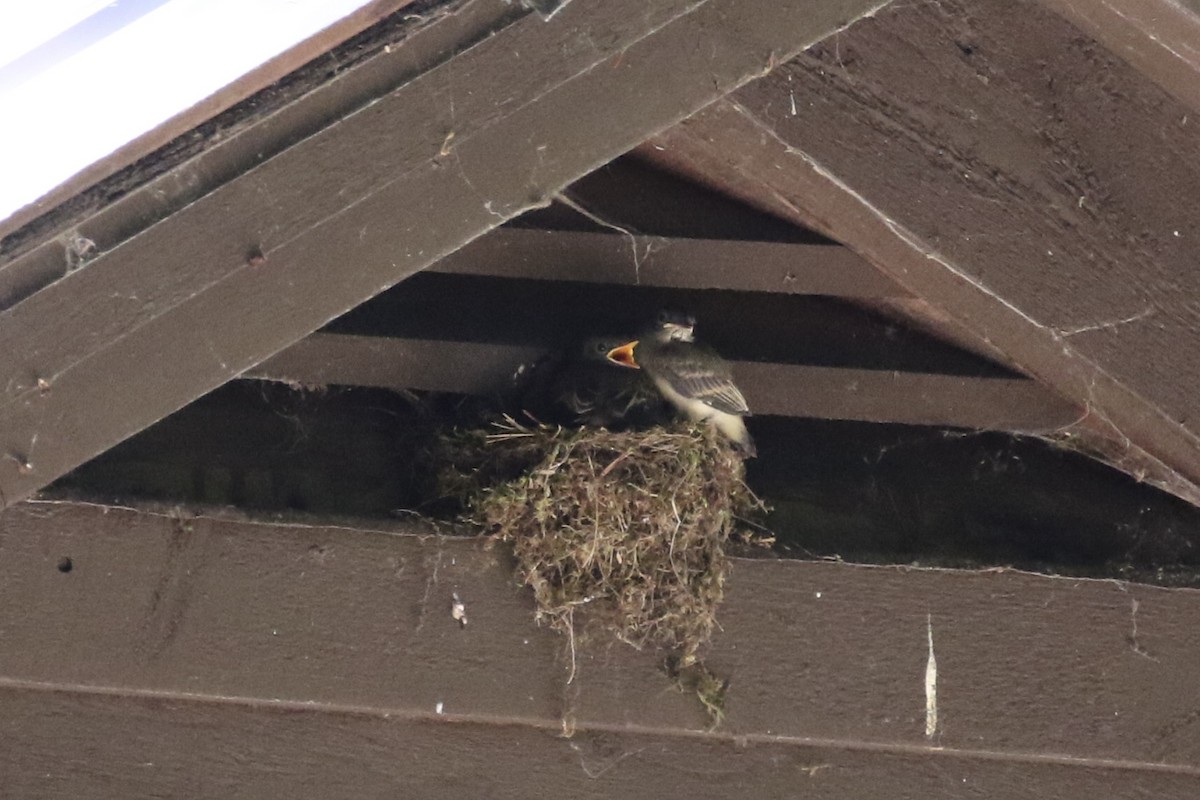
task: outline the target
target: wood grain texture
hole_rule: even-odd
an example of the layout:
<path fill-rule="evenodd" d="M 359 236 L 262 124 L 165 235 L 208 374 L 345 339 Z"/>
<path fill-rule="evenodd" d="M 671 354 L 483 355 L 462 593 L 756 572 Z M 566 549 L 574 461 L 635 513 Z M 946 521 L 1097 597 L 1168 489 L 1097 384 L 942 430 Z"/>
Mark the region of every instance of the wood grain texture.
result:
<path fill-rule="evenodd" d="M 465 275 L 662 287 L 862 297 L 905 296 L 903 290 L 863 259 L 846 248 L 828 245 L 691 238 L 502 227 L 476 240 L 431 266 L 429 271 Z"/>
<path fill-rule="evenodd" d="M 169 216 L 236 177 L 250 166 L 270 159 L 297 143 L 361 109 L 375 99 L 451 58 L 466 43 L 487 35 L 512 18 L 512 9 L 461 0 L 450 0 L 428 16 L 408 15 L 380 27 L 364 53 L 333 51 L 229 112 L 212 119 L 109 180 L 77 196 L 0 241 L 0 309 L 6 309 Z M 82 259 L 71 254 L 76 235 L 95 245 Z"/>
<path fill-rule="evenodd" d="M 1018 374 L 838 298 L 797 293 L 718 290 L 556 280 L 539 280 L 455 274 L 425 270 L 334 321 L 322 331 L 343 334 L 535 345 L 552 349 L 566 347 L 591 335 L 635 336 L 663 308 L 681 308 L 696 316 L 698 337 L 727 357 L 739 360 L 854 367 L 987 377 L 1014 377 Z M 571 264 L 558 264 L 565 276 L 576 270 Z"/>
<path fill-rule="evenodd" d="M 328 321 L 523 211 L 541 205 L 570 182 L 761 73 L 764 69 L 879 5 L 879 0 L 828 0 L 812 8 L 757 0 L 750 6 L 730 0 L 680 2 L 571 3 L 549 23 L 536 16 L 524 16 L 350 116 L 246 172 L 0 315 L 1 447 L 0 499 L 10 504 L 320 327 Z M 564 31 L 587 30 L 589 35 L 563 43 Z"/>
<path fill-rule="evenodd" d="M 22 504 L 0 516 L 0 681 L 9 732 L 50 737 L 61 728 L 64 760 L 76 754 L 75 713 L 92 719 L 95 747 L 124 713 L 131 731 L 147 706 L 185 731 L 208 714 L 236 728 L 241 711 L 204 710 L 214 703 L 251 707 L 243 719 L 260 730 L 335 732 L 358 722 L 295 722 L 306 713 L 412 721 L 430 736 L 491 725 L 503 742 L 524 729 L 559 733 L 565 723 L 584 733 L 622 731 L 631 736 L 703 738 L 704 719 L 694 699 L 669 691 L 655 654 L 598 644 L 580 648 L 574 684 L 565 640 L 533 625 L 531 600 L 513 581 L 503 549 L 488 550 L 476 539 L 441 536 L 417 522 L 364 528 L 307 523 L 264 522 L 43 502 Z M 829 563 L 738 560 L 708 663 L 730 681 L 726 723 L 708 739 L 738 754 L 737 744 L 811 745 L 854 761 L 856 753 L 927 761 L 936 774 L 967 762 L 1003 764 L 1009 776 L 1070 767 L 1085 785 L 1090 769 L 1111 776 L 1127 769 L 1149 782 L 1157 772 L 1200 781 L 1200 692 L 1191 676 L 1200 652 L 1200 592 L 1016 573 L 876 568 Z M 926 680 L 930 631 L 937 664 L 937 727 L 926 736 Z M 23 764 L 44 764 L 45 739 L 32 738 L 18 749 Z M 449 615 L 452 591 L 464 600 L 470 624 L 461 628 Z M 125 698 L 126 704 L 73 696 L 78 692 Z M 194 703 L 206 708 L 167 712 Z"/>
<path fill-rule="evenodd" d="M 1055 11 L 1103 44 L 1115 55 L 1128 63 L 1193 110 L 1200 112 L 1200 7 L 1195 2 L 1174 0 L 1042 0 L 1043 4 Z"/>
<path fill-rule="evenodd" d="M 1198 778 L 1172 771 L 1059 762 L 1014 763 L 988 757 L 843 749 L 812 743 L 705 736 L 678 736 L 613 728 L 581 731 L 569 739 L 550 729 L 381 714 L 362 710 L 334 711 L 314 706 L 219 704 L 155 697 L 126 698 L 74 693 L 14 691 L 0 687 L 0 733 L 6 744 L 0 775 L 11 795 L 23 798 L 110 798 L 218 796 L 231 799 L 285 796 L 300 799 L 420 797 L 429 799 L 563 797 L 591 799 L 634 798 L 818 797 L 827 800 L 948 800 L 976 796 L 999 800 L 1084 800 L 1088 798 L 1148 796 L 1167 800 L 1192 800 Z"/>
<path fill-rule="evenodd" d="M 1036 4 L 981 1 L 896 6 L 809 53 L 680 128 L 677 137 L 708 153 L 694 171 L 727 169 L 855 249 L 914 292 L 1004 350 L 1021 368 L 1086 408 L 1116 443 L 1117 463 L 1129 449 L 1128 469 L 1196 502 L 1200 497 L 1200 440 L 1195 429 L 1198 313 L 1195 303 L 1200 219 L 1186 199 L 1200 190 L 1200 130 L 1187 123 L 1188 110 L 1078 31 Z"/>
<path fill-rule="evenodd" d="M 0 240 L 68 200 L 187 133 L 201 124 L 274 83 L 359 33 L 409 5 L 413 0 L 373 0 L 299 43 L 279 54 L 150 130 L 78 173 L 33 202 L 0 221 Z"/>
<path fill-rule="evenodd" d="M 1051 432 L 1076 422 L 1082 413 L 1035 382 L 1024 378 L 959 376 L 925 373 L 738 361 L 732 363 L 737 381 L 755 414 L 792 416 L 1028 432 Z M 510 390 L 518 370 L 551 352 L 553 345 L 533 346 L 316 333 L 247 372 L 245 376 L 301 385 L 342 385 L 494 395 Z"/>

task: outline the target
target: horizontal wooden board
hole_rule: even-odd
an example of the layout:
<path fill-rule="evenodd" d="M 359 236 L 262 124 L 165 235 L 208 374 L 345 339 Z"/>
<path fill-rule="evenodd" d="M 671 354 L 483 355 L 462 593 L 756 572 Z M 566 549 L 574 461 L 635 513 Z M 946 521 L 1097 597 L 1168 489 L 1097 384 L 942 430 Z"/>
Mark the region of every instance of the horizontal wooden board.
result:
<path fill-rule="evenodd" d="M 1013 431 L 1051 431 L 1073 424 L 1083 414 L 1033 381 L 1021 378 L 981 377 L 739 361 L 734 363 L 735 377 L 755 414 L 794 416 Z M 244 376 L 310 386 L 331 384 L 399 389 L 415 389 L 486 395 L 510 390 L 520 367 L 530 365 L 549 351 L 547 347 L 317 333 L 248 372 Z"/>
<path fill-rule="evenodd" d="M 716 289 L 794 294 L 816 294 L 849 297 L 873 297 L 905 295 L 902 289 L 849 249 L 833 245 L 703 239 L 573 231 L 545 231 L 526 228 L 503 227 L 483 236 L 430 267 L 430 271 L 466 275 L 696 289 Z"/>
<path fill-rule="evenodd" d="M 696 317 L 698 338 L 728 357 L 740 360 L 1011 378 L 1019 374 L 839 298 L 807 294 L 548 280 L 438 273 L 425 270 L 325 326 L 324 332 L 355 335 L 521 344 L 561 348 L 593 335 L 637 336 L 663 307 L 686 310 Z"/>
<path fill-rule="evenodd" d="M 0 686 L 0 733 L 6 750 L 0 770 L 7 791 L 20 798 L 191 797 L 195 796 L 315 798 L 416 797 L 433 799 L 563 797 L 587 799 L 640 798 L 818 797 L 827 800 L 949 800 L 975 796 L 998 800 L 1089 800 L 1096 797 L 1153 797 L 1165 800 L 1192 800 L 1200 779 L 1186 771 L 1047 759 L 1016 763 L 997 758 L 942 752 L 894 752 L 752 737 L 680 736 L 615 727 L 578 731 L 568 739 L 557 729 L 423 716 L 415 717 L 288 703 L 197 702 L 197 698 L 30 691 Z"/>
<path fill-rule="evenodd" d="M 361 528 L 316 521 L 249 522 L 186 512 L 167 513 L 34 501 L 0 515 L 0 673 L 7 719 L 31 720 L 39 703 L 48 710 L 31 730 L 71 737 L 73 708 L 95 720 L 92 736 L 113 728 L 112 714 L 142 718 L 141 701 L 122 707 L 105 701 L 61 699 L 58 690 L 144 698 L 159 710 L 188 702 L 232 703 L 260 708 L 247 722 L 258 731 L 291 726 L 302 706 L 374 717 L 469 723 L 559 732 L 565 723 L 586 730 L 689 737 L 701 735 L 706 723 L 695 699 L 670 691 L 657 656 L 620 645 L 581 645 L 573 683 L 566 640 L 533 625 L 531 599 L 513 580 L 507 554 L 476 539 L 443 536 L 417 521 Z M 1164 771 L 1200 780 L 1200 691 L 1192 677 L 1200 652 L 1200 592 L 1018 573 L 859 567 L 834 563 L 737 560 L 708 663 L 730 681 L 726 720 L 712 741 L 785 744 L 933 759 L 939 773 L 964 760 L 1007 764 L 1006 775 L 1035 774 L 1037 764 L 1076 767 L 1084 784 L 1089 768 L 1103 773 Z M 462 628 L 450 615 L 453 592 L 463 599 L 470 624 Z M 45 738 L 24 747 L 21 764 L 38 764 Z M 936 724 L 929 715 L 931 649 L 935 658 Z M 293 711 L 273 720 L 261 710 L 276 705 Z M 191 711 L 170 718 L 187 730 Z M 429 725 L 428 732 L 472 729 Z"/>

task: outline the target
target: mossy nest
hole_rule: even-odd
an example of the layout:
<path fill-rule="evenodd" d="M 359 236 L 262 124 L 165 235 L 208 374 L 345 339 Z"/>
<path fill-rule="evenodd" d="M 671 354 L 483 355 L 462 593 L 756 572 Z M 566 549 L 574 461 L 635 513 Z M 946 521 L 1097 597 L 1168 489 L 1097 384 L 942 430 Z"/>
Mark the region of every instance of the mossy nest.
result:
<path fill-rule="evenodd" d="M 713 632 L 730 565 L 724 546 L 738 532 L 738 520 L 759 506 L 744 482 L 744 464 L 726 441 L 705 425 L 618 432 L 601 429 L 527 428 L 508 420 L 489 431 L 462 432 L 446 438 L 447 456 L 440 483 L 466 500 L 470 515 L 489 530 L 493 540 L 512 544 L 521 578 L 535 593 L 538 620 L 574 638 L 579 629 L 590 633 L 599 628 L 636 647 L 657 646 L 673 650 L 673 664 L 689 668 Z M 577 628 L 576 611 L 584 611 L 585 628 Z"/>

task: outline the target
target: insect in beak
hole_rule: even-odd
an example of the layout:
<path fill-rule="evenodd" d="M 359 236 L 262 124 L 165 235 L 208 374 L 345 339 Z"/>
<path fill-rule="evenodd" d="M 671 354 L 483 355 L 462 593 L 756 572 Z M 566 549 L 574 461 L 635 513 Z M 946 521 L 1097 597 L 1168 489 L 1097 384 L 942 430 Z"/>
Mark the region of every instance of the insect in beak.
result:
<path fill-rule="evenodd" d="M 638 343 L 636 340 L 621 345 L 608 351 L 606 355 L 607 359 L 612 362 L 621 366 L 636 369 L 640 368 L 634 358 L 634 350 Z"/>

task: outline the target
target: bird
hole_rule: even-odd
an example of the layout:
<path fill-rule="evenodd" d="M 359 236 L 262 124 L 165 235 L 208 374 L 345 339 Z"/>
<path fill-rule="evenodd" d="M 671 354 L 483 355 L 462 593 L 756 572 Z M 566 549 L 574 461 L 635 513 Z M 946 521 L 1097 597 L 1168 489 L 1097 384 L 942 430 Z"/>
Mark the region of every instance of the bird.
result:
<path fill-rule="evenodd" d="M 694 422 L 705 421 L 730 440 L 744 457 L 755 457 L 757 450 L 743 419 L 751 413 L 743 395 L 733 381 L 731 366 L 711 348 L 694 340 L 695 319 L 687 314 L 668 310 L 659 312 L 652 327 L 636 340 L 626 342 L 608 351 L 606 355 L 609 361 L 628 367 L 639 367 L 645 372 L 664 399 Z"/>
<path fill-rule="evenodd" d="M 657 312 L 653 326 L 647 331 L 648 335 L 662 342 L 675 341 L 694 342 L 695 317 L 685 312 L 672 309 L 662 309 Z"/>
<path fill-rule="evenodd" d="M 630 337 L 602 336 L 587 338 L 568 354 L 550 382 L 548 395 L 558 415 L 573 425 L 609 428 L 648 424 L 661 414 L 661 400 L 646 376 L 629 365 L 607 358 L 607 354 Z"/>

